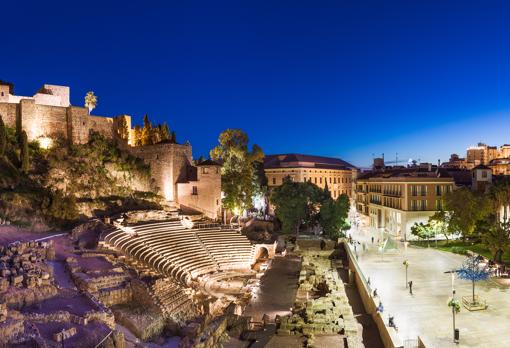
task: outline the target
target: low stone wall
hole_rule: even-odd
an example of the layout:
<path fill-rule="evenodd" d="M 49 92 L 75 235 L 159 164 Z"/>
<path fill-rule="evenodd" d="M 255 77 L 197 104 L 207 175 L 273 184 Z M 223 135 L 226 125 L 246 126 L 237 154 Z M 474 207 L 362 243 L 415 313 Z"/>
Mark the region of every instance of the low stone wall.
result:
<path fill-rule="evenodd" d="M 362 272 L 353 254 L 346 241 L 341 241 L 348 257 L 349 269 L 350 277 L 353 277 L 354 282 L 355 282 L 366 312 L 371 315 L 378 329 L 380 336 L 385 348 L 403 348 L 403 344 L 394 329 L 394 328 L 386 326 L 383 318 L 377 310 L 377 305 L 371 295 Z"/>
<path fill-rule="evenodd" d="M 334 241 L 323 239 L 325 240 L 312 239 L 314 240 L 303 239 L 299 239 L 295 242 L 299 248 L 308 249 L 321 249 L 321 244 L 324 243 L 323 246 L 322 250 L 332 250 L 336 247 L 336 242 Z"/>
<path fill-rule="evenodd" d="M 16 319 L 8 319 L 0 324 L 0 347 L 6 345 L 12 337 L 16 336 L 23 333 L 24 329 L 24 321 Z"/>

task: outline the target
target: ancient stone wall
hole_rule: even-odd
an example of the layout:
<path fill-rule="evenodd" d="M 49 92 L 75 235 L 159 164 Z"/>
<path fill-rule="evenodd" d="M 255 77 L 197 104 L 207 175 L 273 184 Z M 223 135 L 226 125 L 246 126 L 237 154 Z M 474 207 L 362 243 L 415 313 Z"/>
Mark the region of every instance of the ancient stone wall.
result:
<path fill-rule="evenodd" d="M 16 121 L 16 117 L 18 110 L 18 104 L 8 103 L 0 103 L 0 116 L 2 116 L 2 118 L 5 124 L 11 127 L 15 127 Z"/>
<path fill-rule="evenodd" d="M 169 201 L 175 201 L 176 195 L 175 196 L 176 186 L 179 181 L 185 180 L 187 173 L 187 168 L 192 164 L 192 147 L 188 144 L 185 145 L 168 143 L 170 144 L 160 144 L 135 147 L 126 147 L 126 150 L 133 155 L 142 159 L 151 166 L 151 175 L 155 182 L 161 194 Z"/>

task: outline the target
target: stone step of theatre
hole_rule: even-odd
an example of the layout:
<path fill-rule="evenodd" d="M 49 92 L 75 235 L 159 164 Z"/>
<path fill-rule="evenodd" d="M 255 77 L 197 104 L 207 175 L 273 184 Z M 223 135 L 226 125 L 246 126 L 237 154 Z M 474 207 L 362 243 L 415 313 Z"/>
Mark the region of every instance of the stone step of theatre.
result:
<path fill-rule="evenodd" d="M 247 238 L 235 230 L 222 228 L 218 225 L 208 224 L 201 228 L 186 229 L 179 220 L 168 220 L 135 225 L 109 230 L 101 240 L 101 245 L 107 248 L 119 251 L 138 262 L 145 267 L 149 267 L 166 277 L 170 277 L 184 286 L 202 276 L 223 270 L 242 269 L 249 269 L 252 262 L 254 247 Z"/>

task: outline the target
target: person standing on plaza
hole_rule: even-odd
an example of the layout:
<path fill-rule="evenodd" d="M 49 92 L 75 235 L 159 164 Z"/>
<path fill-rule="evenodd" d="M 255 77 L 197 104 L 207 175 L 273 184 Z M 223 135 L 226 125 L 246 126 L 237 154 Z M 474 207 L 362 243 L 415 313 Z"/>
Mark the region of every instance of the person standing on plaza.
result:
<path fill-rule="evenodd" d="M 411 281 L 408 282 L 409 286 L 409 291 L 411 295 L 413 295 L 412 288 L 413 282 Z"/>

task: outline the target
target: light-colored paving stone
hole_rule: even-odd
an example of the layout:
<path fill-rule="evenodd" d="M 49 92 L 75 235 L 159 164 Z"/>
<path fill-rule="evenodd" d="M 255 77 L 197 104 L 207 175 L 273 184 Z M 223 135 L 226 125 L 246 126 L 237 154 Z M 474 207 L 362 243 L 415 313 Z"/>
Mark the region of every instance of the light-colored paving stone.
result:
<path fill-rule="evenodd" d="M 368 246 L 366 251 L 358 246 L 359 263 L 366 277 L 370 277 L 372 288 L 376 287 L 384 308 L 384 316 L 387 320 L 389 314 L 394 315 L 399 334 L 402 339 L 415 339 L 418 335 L 423 338 L 428 347 L 510 347 L 510 289 L 498 285 L 493 281 L 477 282 L 475 292 L 487 300 L 489 308 L 483 311 L 470 312 L 463 307 L 456 317 L 456 324 L 460 331 L 460 345 L 453 344 L 452 313 L 446 302 L 451 296 L 451 276 L 443 272 L 460 267 L 465 257 L 432 249 L 408 247 L 406 251 L 401 245 L 399 250 L 387 253 L 382 257 L 375 246 L 371 245 L 370 234 L 367 232 L 352 230 L 353 239 L 364 241 Z M 455 279 L 457 297 L 471 295 L 471 282 Z M 405 259 L 409 260 L 408 278 L 413 281 L 413 295 L 410 295 L 405 283 L 405 269 L 402 263 Z"/>

